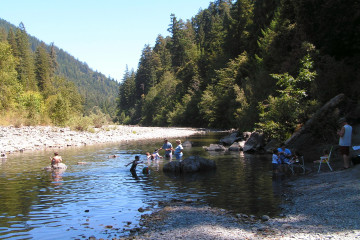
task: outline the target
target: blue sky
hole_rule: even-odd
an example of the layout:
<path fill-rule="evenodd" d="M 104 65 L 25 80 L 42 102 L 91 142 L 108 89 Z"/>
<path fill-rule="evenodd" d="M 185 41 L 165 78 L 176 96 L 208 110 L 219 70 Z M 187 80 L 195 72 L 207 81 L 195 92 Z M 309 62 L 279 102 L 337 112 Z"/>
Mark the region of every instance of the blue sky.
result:
<path fill-rule="evenodd" d="M 202 9 L 206 9 L 212 0 L 139 0 L 135 1 L 123 0 L 53 0 L 49 1 L 39 0 L 0 0 L 0 18 L 18 26 L 20 22 L 24 23 L 27 32 L 48 44 L 52 42 L 58 47 L 69 53 L 79 60 L 87 63 L 89 67 L 115 79 L 121 82 L 127 65 L 129 70 L 137 68 L 142 50 L 146 44 L 153 46 L 158 35 L 169 36 L 168 28 L 170 23 L 170 16 L 173 12 L 177 18 L 185 20 L 194 16 Z"/>

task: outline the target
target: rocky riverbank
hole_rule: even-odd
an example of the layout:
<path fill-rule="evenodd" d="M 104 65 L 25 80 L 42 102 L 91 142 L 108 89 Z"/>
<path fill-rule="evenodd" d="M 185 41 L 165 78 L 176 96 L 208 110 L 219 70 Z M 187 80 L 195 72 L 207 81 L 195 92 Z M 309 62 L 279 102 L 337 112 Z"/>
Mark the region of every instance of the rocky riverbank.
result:
<path fill-rule="evenodd" d="M 23 151 L 38 150 L 49 148 L 61 148 L 106 143 L 139 140 L 184 137 L 200 133 L 205 133 L 205 129 L 185 128 L 179 128 L 171 127 L 167 128 L 161 127 L 147 127 L 131 126 L 113 125 L 100 128 L 96 128 L 93 132 L 85 132 L 73 131 L 68 128 L 64 128 L 45 126 L 32 126 L 16 128 L 11 126 L 0 126 L 0 151 L 10 153 Z"/>
<path fill-rule="evenodd" d="M 274 218 L 263 216 L 259 218 L 239 213 L 230 213 L 223 209 L 217 209 L 199 205 L 191 201 L 183 201 L 165 204 L 161 209 L 149 215 L 142 215 L 142 227 L 138 234 L 125 239 L 162 239 L 166 240 L 177 239 L 258 239 L 353 239 L 360 239 L 360 220 L 359 216 L 360 208 L 360 165 L 349 170 L 321 173 L 313 173 L 301 176 L 297 179 L 289 182 L 290 188 L 288 193 L 284 194 L 283 210 L 281 216 Z"/>

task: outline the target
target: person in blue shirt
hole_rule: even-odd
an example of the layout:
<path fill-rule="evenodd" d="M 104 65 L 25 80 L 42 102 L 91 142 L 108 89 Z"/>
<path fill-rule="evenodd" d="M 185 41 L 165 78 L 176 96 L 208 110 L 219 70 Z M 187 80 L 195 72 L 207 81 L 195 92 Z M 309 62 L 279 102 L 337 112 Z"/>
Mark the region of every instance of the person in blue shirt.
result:
<path fill-rule="evenodd" d="M 292 154 L 290 150 L 285 147 L 285 144 L 281 144 L 280 148 L 278 148 L 279 156 L 280 160 L 282 164 L 289 164 L 290 162 L 290 161 Z"/>
<path fill-rule="evenodd" d="M 183 147 L 181 143 L 181 140 L 176 140 L 177 145 L 178 144 L 176 148 L 175 149 L 174 154 L 177 160 L 181 160 L 181 159 L 183 155 Z"/>
<path fill-rule="evenodd" d="M 169 139 L 164 139 L 164 143 L 162 147 L 158 149 L 161 150 L 163 150 L 161 149 L 165 150 L 165 158 L 170 159 L 172 158 L 172 153 L 173 149 L 172 144 L 167 140 Z"/>
<path fill-rule="evenodd" d="M 279 157 L 279 153 L 277 149 L 275 149 L 273 150 L 272 161 L 272 167 L 273 173 L 277 174 L 279 171 L 280 160 Z"/>

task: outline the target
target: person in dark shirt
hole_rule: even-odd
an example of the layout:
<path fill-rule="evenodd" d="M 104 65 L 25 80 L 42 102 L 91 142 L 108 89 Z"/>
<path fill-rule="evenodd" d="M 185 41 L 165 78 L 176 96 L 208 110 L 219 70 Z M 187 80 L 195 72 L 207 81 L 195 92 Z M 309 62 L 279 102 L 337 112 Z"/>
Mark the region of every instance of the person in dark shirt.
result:
<path fill-rule="evenodd" d="M 135 156 L 135 160 L 131 162 L 124 166 L 126 166 L 126 167 L 130 165 L 131 163 L 132 165 L 130 169 L 131 172 L 135 172 L 136 170 L 137 165 L 140 163 L 141 163 L 139 157 L 140 156 Z"/>

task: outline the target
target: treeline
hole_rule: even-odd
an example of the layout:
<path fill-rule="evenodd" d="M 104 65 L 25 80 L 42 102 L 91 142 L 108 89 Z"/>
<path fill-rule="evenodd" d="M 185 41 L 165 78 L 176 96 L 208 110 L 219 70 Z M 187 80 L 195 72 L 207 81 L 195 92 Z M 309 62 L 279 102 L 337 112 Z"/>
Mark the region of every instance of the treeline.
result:
<path fill-rule="evenodd" d="M 171 14 L 169 29 L 170 35 L 166 37 L 159 35 L 153 48 L 147 44 L 143 50 L 137 71 L 126 71 L 119 90 L 118 111 L 118 120 L 123 123 L 164 126 L 189 126 L 225 128 L 236 128 L 243 130 L 262 129 L 270 137 L 284 139 L 305 121 L 320 105 L 339 93 L 343 92 L 355 100 L 359 100 L 360 81 L 359 62 L 360 34 L 358 9 L 359 1 L 315 0 L 236 0 L 219 0 L 210 3 L 208 8 L 201 11 L 190 20 L 184 21 Z"/>
<path fill-rule="evenodd" d="M 106 78 L 103 74 L 92 71 L 88 66 L 52 44 L 48 45 L 28 35 L 22 22 L 17 28 L 1 19 L 0 30 L 0 109 L 2 113 L 1 124 L 24 125 L 53 124 L 58 126 L 75 125 L 82 129 L 86 126 L 91 124 L 91 120 L 96 118 L 99 126 L 99 117 L 102 118 L 101 122 L 110 121 L 116 114 L 116 102 L 118 83 L 111 79 Z"/>

